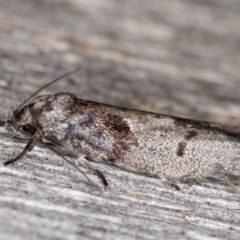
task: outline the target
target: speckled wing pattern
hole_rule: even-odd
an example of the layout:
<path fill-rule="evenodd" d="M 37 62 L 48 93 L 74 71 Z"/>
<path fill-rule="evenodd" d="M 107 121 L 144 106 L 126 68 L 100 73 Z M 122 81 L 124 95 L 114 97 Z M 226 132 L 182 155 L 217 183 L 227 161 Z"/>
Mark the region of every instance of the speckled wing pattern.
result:
<path fill-rule="evenodd" d="M 87 159 L 114 165 L 123 169 L 138 173 L 157 177 L 170 184 L 179 181 L 207 180 L 238 184 L 240 179 L 240 127 L 198 121 L 133 110 L 82 100 L 70 93 L 58 93 L 51 95 L 46 95 L 35 98 L 17 114 L 11 124 L 15 129 L 30 123 L 34 125 L 44 142 L 50 144 L 60 154 L 78 158 L 82 156 Z"/>

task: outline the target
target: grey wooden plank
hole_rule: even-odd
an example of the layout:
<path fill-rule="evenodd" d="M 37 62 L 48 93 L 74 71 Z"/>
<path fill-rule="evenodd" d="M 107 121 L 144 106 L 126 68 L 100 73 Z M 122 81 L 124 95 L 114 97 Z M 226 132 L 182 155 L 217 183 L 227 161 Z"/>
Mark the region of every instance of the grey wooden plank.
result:
<path fill-rule="evenodd" d="M 180 1 L 153 1 L 136 0 L 126 1 L 94 0 L 90 1 L 74 0 L 50 1 L 38 0 L 0 0 L 0 52 L 1 56 L 0 81 L 0 115 L 3 120 L 9 107 L 9 114 L 27 96 L 54 77 L 81 65 L 81 72 L 47 89 L 44 93 L 63 91 L 75 92 L 81 98 L 137 109 L 194 118 L 235 124 L 239 124 L 240 109 L 239 105 L 240 99 L 239 88 L 240 80 L 239 59 L 240 18 L 239 14 L 240 4 L 238 0 Z M 17 163 L 8 167 L 0 166 L 0 239 L 177 239 L 239 239 L 239 224 L 240 220 L 239 207 L 239 194 L 230 192 L 223 186 L 207 184 L 200 186 L 181 185 L 181 191 L 177 191 L 166 186 L 159 180 L 126 172 L 107 165 L 96 164 L 106 176 L 111 185 L 101 193 L 92 187 L 81 175 L 44 147 L 39 146 Z M 24 148 L 26 141 L 13 138 L 4 128 L 0 128 L 0 149 L 2 163 L 14 156 Z M 83 170 L 94 182 L 100 182 L 90 170 L 83 166 Z"/>

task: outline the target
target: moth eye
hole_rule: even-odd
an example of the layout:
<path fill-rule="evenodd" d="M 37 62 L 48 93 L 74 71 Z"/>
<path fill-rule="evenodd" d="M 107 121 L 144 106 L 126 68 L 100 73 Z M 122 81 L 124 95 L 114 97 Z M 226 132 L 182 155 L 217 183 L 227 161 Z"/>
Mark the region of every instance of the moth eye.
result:
<path fill-rule="evenodd" d="M 36 129 L 33 125 L 29 124 L 25 124 L 27 125 L 23 125 L 22 128 L 23 131 L 31 135 L 34 135 L 36 131 Z"/>

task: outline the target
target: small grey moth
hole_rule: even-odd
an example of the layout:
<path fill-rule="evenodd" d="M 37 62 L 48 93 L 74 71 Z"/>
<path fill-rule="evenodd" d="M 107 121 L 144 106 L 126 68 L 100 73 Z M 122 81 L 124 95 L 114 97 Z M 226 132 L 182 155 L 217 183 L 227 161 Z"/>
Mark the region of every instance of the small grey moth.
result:
<path fill-rule="evenodd" d="M 40 142 L 67 161 L 76 168 L 81 171 L 70 159 L 71 158 L 88 163 L 90 168 L 99 176 L 105 186 L 109 184 L 103 174 L 90 162 L 94 161 L 114 165 L 120 168 L 140 174 L 156 177 L 179 190 L 177 182 L 185 182 L 189 183 L 205 181 L 217 182 L 228 184 L 239 185 L 240 181 L 240 127 L 215 123 L 206 122 L 128 109 L 80 99 L 71 93 L 64 92 L 36 97 L 36 94 L 49 85 L 79 70 L 78 69 L 57 78 L 26 99 L 14 112 L 12 118 L 6 122 L 6 128 L 14 134 L 30 138 L 29 142 L 21 153 L 16 157 L 4 163 L 4 166 L 17 161 L 34 148 L 36 144 Z M 90 182 L 92 181 L 85 175 Z"/>

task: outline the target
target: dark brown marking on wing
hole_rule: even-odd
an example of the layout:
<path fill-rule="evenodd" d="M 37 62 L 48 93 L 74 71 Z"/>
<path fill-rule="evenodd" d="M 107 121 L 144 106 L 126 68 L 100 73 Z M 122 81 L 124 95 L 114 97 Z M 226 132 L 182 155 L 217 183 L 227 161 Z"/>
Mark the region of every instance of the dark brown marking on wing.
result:
<path fill-rule="evenodd" d="M 108 114 L 104 116 L 103 122 L 104 126 L 110 131 L 114 140 L 114 143 L 112 144 L 113 150 L 112 152 L 113 154 L 112 158 L 116 159 L 120 159 L 130 150 L 131 146 L 138 146 L 138 142 L 137 139 L 131 131 L 131 130 L 126 120 L 122 117 L 118 115 L 112 114 Z"/>
<path fill-rule="evenodd" d="M 104 120 L 104 125 L 111 130 L 116 133 L 119 133 L 123 135 L 128 135 L 130 132 L 130 128 L 128 124 L 121 116 L 117 115 L 107 114 L 107 115 Z"/>
<path fill-rule="evenodd" d="M 178 144 L 178 148 L 176 152 L 177 156 L 182 157 L 183 157 L 185 153 L 185 149 L 187 146 L 187 142 L 181 142 Z"/>

